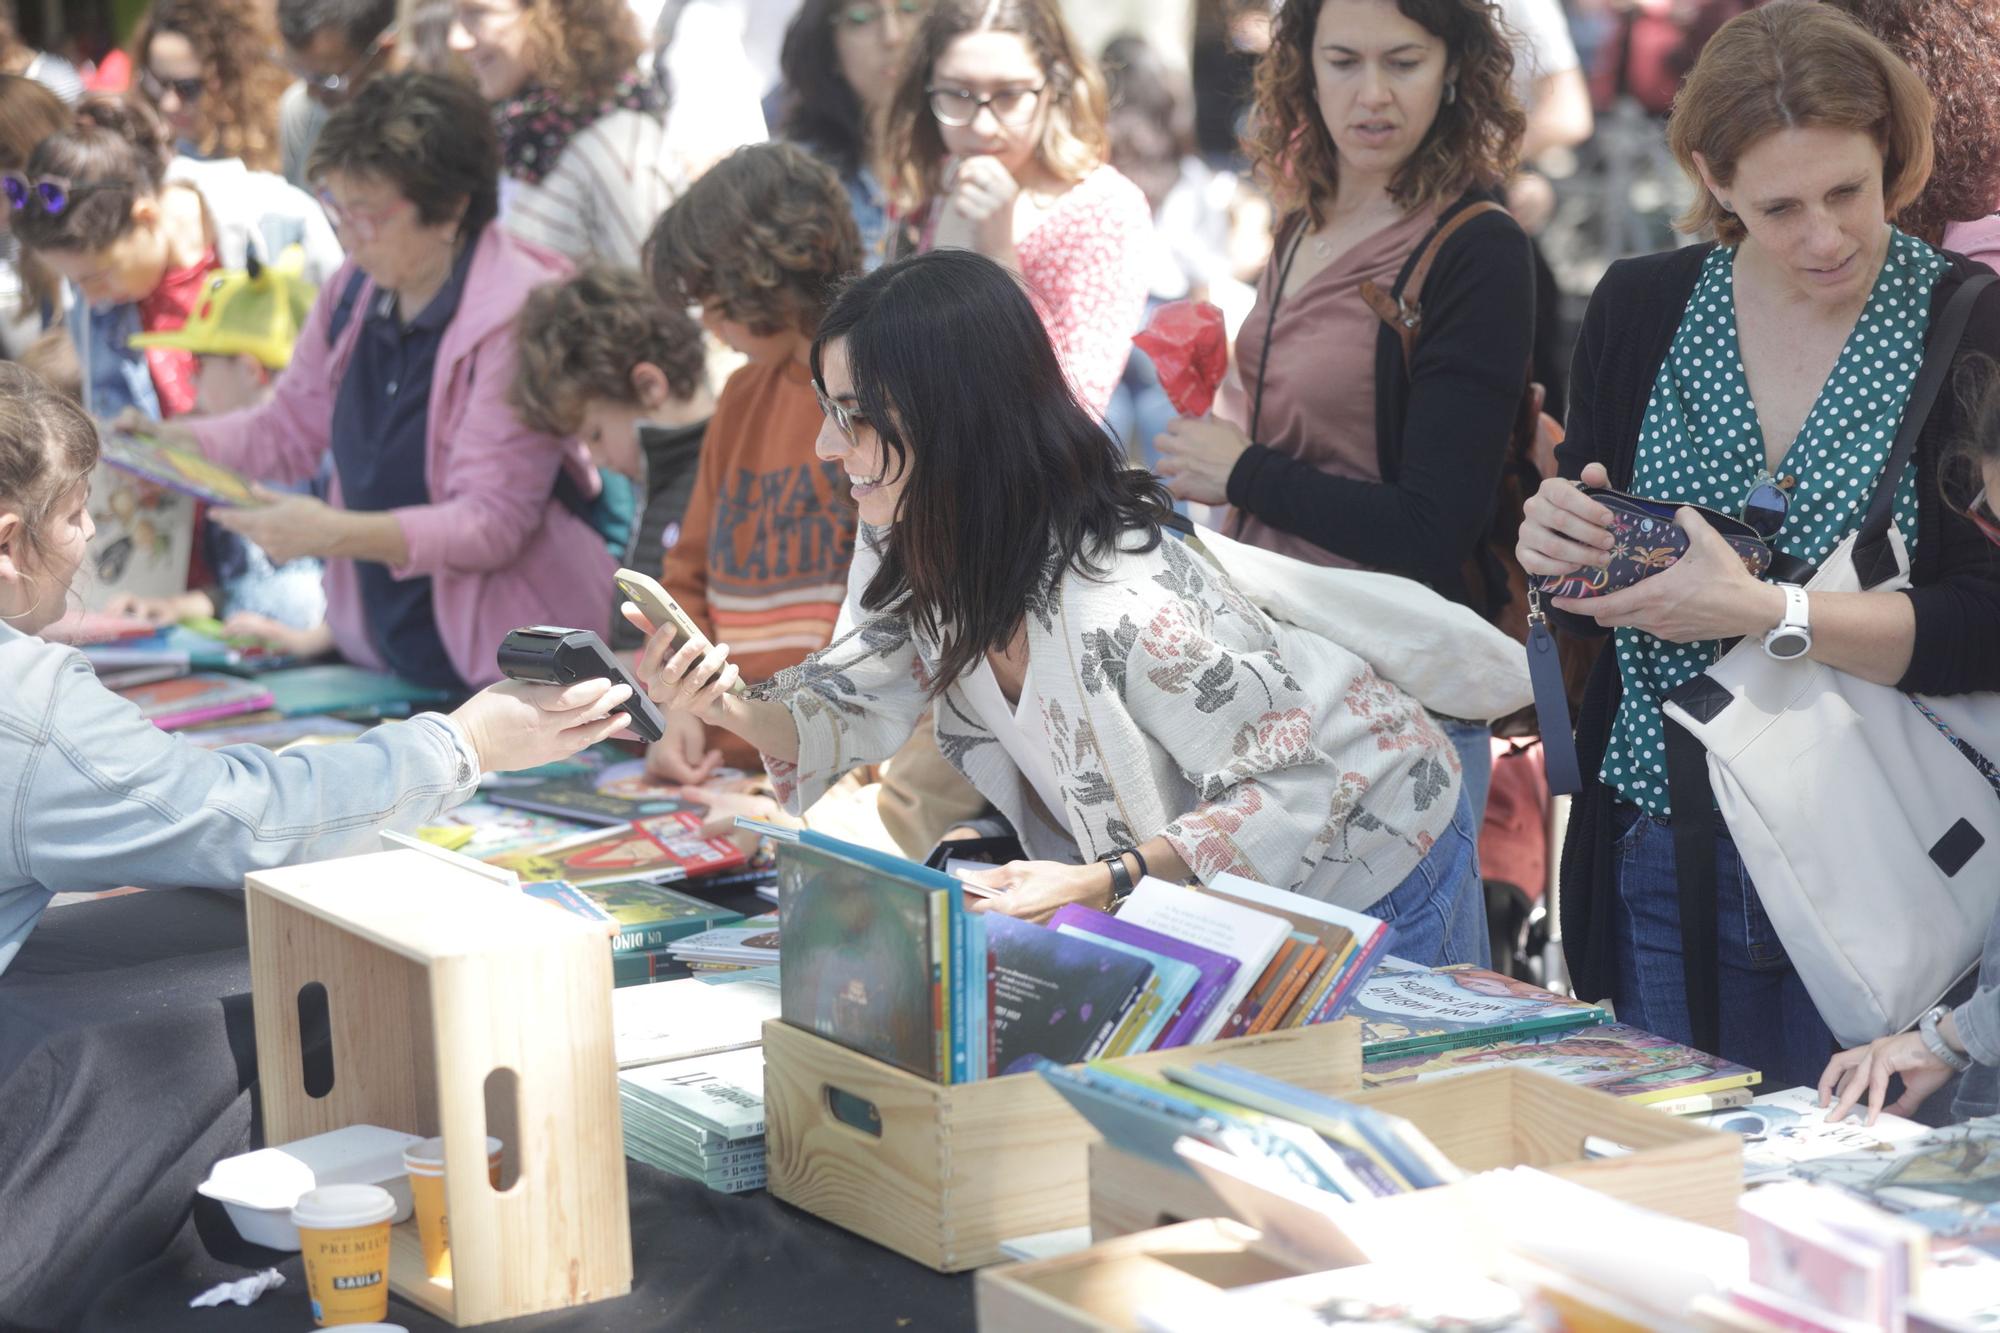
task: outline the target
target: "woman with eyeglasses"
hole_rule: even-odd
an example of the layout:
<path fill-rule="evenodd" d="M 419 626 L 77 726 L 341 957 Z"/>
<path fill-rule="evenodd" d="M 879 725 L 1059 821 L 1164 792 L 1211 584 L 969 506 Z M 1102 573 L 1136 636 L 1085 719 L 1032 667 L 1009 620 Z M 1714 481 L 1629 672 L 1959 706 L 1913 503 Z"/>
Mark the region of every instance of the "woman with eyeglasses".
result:
<path fill-rule="evenodd" d="M 739 674 L 726 646 L 651 635 L 638 677 L 667 710 L 735 731 L 761 750 L 780 796 L 797 812 L 853 766 L 889 756 L 931 710 L 939 751 L 1006 816 L 1030 858 L 984 873 L 991 910 L 1042 920 L 1068 902 L 1111 908 L 1147 873 L 1175 882 L 1232 872 L 1396 922 L 1398 954 L 1424 964 L 1485 961 L 1487 941 L 1468 812 L 1445 738 L 1420 705 L 1339 644 L 1273 619 L 1253 604 L 1207 551 L 1173 531 L 1172 499 L 1149 473 L 1127 467 L 1118 444 L 1080 402 L 1018 277 L 984 256 L 950 248 L 887 265 L 849 285 L 819 326 L 810 357 L 826 415 L 815 449 L 847 475 L 869 552 L 852 631 L 742 696 L 727 693 Z"/>
<path fill-rule="evenodd" d="M 218 511 L 213 520 L 254 541 L 277 559 L 324 557 L 328 625 L 344 658 L 446 690 L 463 691 L 499 680 L 495 651 L 511 629 L 544 622 L 604 632 L 609 618 L 601 597 L 582 593 L 607 586 L 616 563 L 585 517 L 600 485 L 582 445 L 530 429 L 509 404 L 518 311 L 533 290 L 565 272 L 561 260 L 495 226 L 499 150 L 482 99 L 462 82 L 434 74 L 383 74 L 327 121 L 309 165 L 325 208 L 349 250 L 350 262 L 324 283 L 288 366 L 261 407 L 165 426 L 159 432 L 266 483 L 311 478 L 330 454 L 333 477 L 327 500 L 270 493 L 262 505 Z"/>
<path fill-rule="evenodd" d="M 629 268 L 639 267 L 642 246 L 654 222 L 684 187 L 687 177 L 667 137 L 667 101 L 659 85 L 636 67 L 643 45 L 634 15 L 624 0 L 457 0 L 448 39 L 449 49 L 463 59 L 488 104 L 501 145 L 500 223 L 510 231 L 579 263 L 593 259 Z"/>
<path fill-rule="evenodd" d="M 168 132 L 143 103 L 91 97 L 78 108 L 75 125 L 44 138 L 19 172 L 0 177 L 11 209 L 13 232 L 38 261 L 66 282 L 65 319 L 77 350 L 88 411 L 103 419 L 132 408 L 142 419 L 157 420 L 194 409 L 196 357 L 178 349 L 131 347 L 132 335 L 179 330 L 211 273 L 220 268 L 242 270 L 252 259 L 268 265 L 295 245 L 304 253 L 306 281 L 322 284 L 343 262 L 341 247 L 316 201 L 272 174 L 248 170 L 239 159 L 202 161 L 170 156 Z"/>
<path fill-rule="evenodd" d="M 850 199 L 861 241 L 864 269 L 883 263 L 891 230 L 887 196 L 875 169 L 876 131 L 902 72 L 903 51 L 922 23 L 931 0 L 806 0 L 787 29 L 781 52 L 782 92 L 779 133 L 804 147 L 836 170 Z"/>
<path fill-rule="evenodd" d="M 278 103 L 289 79 L 275 56 L 280 47 L 268 0 L 155 0 L 133 38 L 136 65 L 133 90 L 158 112 L 173 131 L 178 153 L 199 159 L 238 159 L 255 171 L 279 170 Z"/>
<path fill-rule="evenodd" d="M 1144 244 L 1152 223 L 1144 195 L 1110 164 L 1102 76 L 1076 45 L 1054 0 L 939 0 L 918 34 L 889 108 L 882 156 L 894 208 L 915 231 L 916 249 L 973 249 L 1022 275 L 1035 297 L 1065 370 L 1088 409 L 1103 413 L 1123 373 L 1146 300 Z"/>
<path fill-rule="evenodd" d="M 1889 48 L 1831 5 L 1779 0 L 1733 19 L 1707 44 L 1676 105 L 1669 142 L 1698 191 L 1682 229 L 1715 238 L 1678 251 L 1614 264 L 1593 295 L 1578 345 L 1561 473 L 1529 500 L 1518 555 L 1532 575 L 1603 566 L 1614 544 L 1607 511 L 1572 481 L 1740 514 L 1786 558 L 1817 564 L 1857 527 L 1905 411 L 1937 313 L 1978 266 L 1924 244 L 1891 223 L 1923 191 L 1932 163 L 1932 98 Z M 1904 691 L 1945 695 L 2000 688 L 2000 566 L 1975 523 L 1940 500 L 1939 472 L 1966 422 L 1950 391 L 1933 407 L 1896 497 L 1895 523 L 1910 544 L 1910 591 L 1811 594 L 1752 576 L 1717 532 L 1687 508 L 1676 518 L 1691 546 L 1675 565 L 1619 593 L 1552 603 L 1565 631 L 1613 638 L 1596 663 L 1578 718 L 1577 747 L 1588 780 L 1574 807 L 1563 857 L 1563 935 L 1577 994 L 1614 999 L 1620 1020 L 1680 1041 L 1691 1037 L 1661 702 L 1716 661 L 1723 642 L 1747 638 L 1777 657 L 1799 656 Z M 1760 1070 L 1772 1087 L 1815 1083 L 1834 1041 L 1788 957 L 1725 829 L 1717 839 L 1720 1055 Z M 1986 291 L 1975 304 L 1960 356 L 2000 353 L 2000 290 Z"/>

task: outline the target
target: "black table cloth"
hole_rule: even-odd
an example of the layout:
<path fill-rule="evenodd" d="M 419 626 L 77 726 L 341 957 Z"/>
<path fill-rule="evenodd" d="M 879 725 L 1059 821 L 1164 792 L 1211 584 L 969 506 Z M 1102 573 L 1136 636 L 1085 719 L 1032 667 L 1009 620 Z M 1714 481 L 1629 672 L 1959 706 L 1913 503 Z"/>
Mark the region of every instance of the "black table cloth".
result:
<path fill-rule="evenodd" d="M 242 1243 L 220 1208 L 193 1193 L 216 1159 L 256 1147 L 255 1068 L 241 895 L 200 891 L 139 893 L 63 907 L 47 914 L 0 982 L 0 1328 L 294 1333 L 312 1327 L 299 1258 Z M 947 1330 L 973 1327 L 970 1278 L 941 1276 L 759 1193 L 730 1197 L 628 1161 L 635 1276 L 630 1296 L 571 1310 L 483 1326 L 496 1330 Z M 247 1308 L 188 1309 L 188 1300 L 208 1287 L 275 1265 L 288 1282 Z M 388 1319 L 415 1332 L 449 1326 L 392 1297 Z"/>

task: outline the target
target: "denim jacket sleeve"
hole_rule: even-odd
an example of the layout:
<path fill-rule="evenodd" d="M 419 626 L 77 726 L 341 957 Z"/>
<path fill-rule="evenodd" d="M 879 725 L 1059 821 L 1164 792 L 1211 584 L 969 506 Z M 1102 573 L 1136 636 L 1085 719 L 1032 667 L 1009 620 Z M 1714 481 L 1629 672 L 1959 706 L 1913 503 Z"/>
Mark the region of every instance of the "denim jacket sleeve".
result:
<path fill-rule="evenodd" d="M 466 799 L 479 777 L 451 722 L 435 714 L 378 727 L 351 743 L 305 748 L 282 756 L 252 745 L 207 751 L 153 727 L 133 704 L 101 686 L 81 654 L 17 635 L 0 636 L 0 661 L 24 688 L 0 715 L 0 907 L 33 905 L 32 913 L 0 912 L 18 926 L 13 940 L 0 939 L 0 968 L 50 893 L 122 886 L 240 887 L 246 872 L 370 851 L 382 828 L 413 829 Z"/>
<path fill-rule="evenodd" d="M 1983 1066 L 2000 1066 L 2000 915 L 1996 915 L 1995 921 L 1987 936 L 1979 979 L 1979 990 L 1955 1010 L 1955 1020 L 1960 1040 L 1973 1060 Z"/>

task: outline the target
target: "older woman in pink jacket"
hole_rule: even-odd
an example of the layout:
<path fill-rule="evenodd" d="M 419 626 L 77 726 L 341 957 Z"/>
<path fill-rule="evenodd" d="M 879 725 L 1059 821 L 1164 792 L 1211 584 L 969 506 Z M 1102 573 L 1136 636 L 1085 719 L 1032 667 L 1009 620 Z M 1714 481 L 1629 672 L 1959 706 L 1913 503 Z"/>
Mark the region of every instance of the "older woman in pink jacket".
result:
<path fill-rule="evenodd" d="M 271 400 L 258 408 L 170 427 L 215 460 L 264 481 L 311 478 L 330 451 L 334 478 L 328 501 L 274 493 L 263 506 L 219 511 L 214 519 L 260 544 L 278 561 L 305 555 L 327 556 L 328 624 L 346 658 L 446 688 L 473 688 L 498 679 L 494 652 L 509 629 L 542 621 L 606 631 L 613 557 L 580 512 L 597 491 L 597 479 L 581 446 L 529 429 L 505 403 L 515 359 L 514 318 L 530 290 L 564 273 L 562 259 L 517 240 L 494 224 L 499 157 L 485 107 L 474 92 L 440 76 L 409 74 L 380 77 L 327 123 L 308 166 L 351 261 L 323 290 Z"/>

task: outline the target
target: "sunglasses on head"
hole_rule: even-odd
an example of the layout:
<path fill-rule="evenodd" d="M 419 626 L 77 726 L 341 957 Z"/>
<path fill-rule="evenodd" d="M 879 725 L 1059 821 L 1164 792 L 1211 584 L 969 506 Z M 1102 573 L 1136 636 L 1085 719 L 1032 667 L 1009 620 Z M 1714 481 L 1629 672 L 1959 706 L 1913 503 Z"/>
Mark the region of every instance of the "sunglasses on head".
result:
<path fill-rule="evenodd" d="M 8 173 L 0 176 L 0 189 L 13 211 L 26 211 L 32 208 L 51 216 L 62 214 L 78 197 L 94 190 L 131 187 L 132 182 L 121 179 L 106 179 L 75 185 L 65 178 L 57 177 L 29 178 L 20 174 Z"/>
<path fill-rule="evenodd" d="M 190 104 L 200 99 L 205 91 L 206 83 L 203 77 L 179 78 L 164 78 L 154 73 L 150 68 L 142 67 L 139 72 L 139 81 L 150 99 L 155 102 L 162 100 L 167 91 L 171 90 L 182 104 Z"/>

